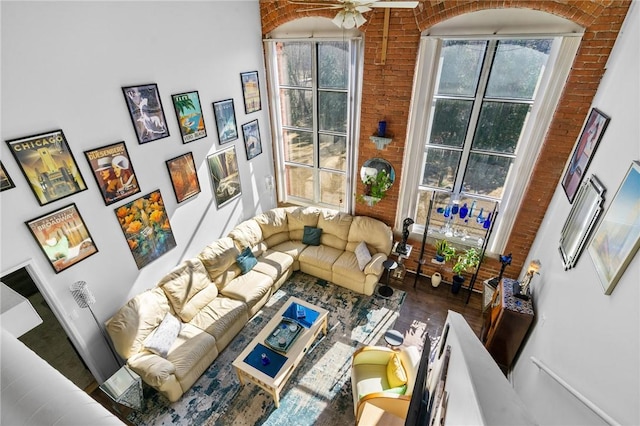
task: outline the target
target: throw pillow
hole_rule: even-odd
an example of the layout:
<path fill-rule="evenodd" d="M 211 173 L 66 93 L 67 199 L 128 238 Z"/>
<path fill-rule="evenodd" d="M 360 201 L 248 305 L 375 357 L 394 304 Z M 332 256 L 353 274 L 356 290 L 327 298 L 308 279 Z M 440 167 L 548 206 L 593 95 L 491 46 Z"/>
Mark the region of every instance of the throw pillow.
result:
<path fill-rule="evenodd" d="M 250 271 L 257 264 L 257 260 L 253 254 L 250 247 L 246 247 L 236 258 L 236 262 L 240 269 L 243 275 Z"/>
<path fill-rule="evenodd" d="M 387 389 L 383 391 L 385 393 L 403 395 L 405 395 L 407 390 L 407 386 L 405 383 L 405 385 L 398 387 Z"/>
<path fill-rule="evenodd" d="M 393 388 L 400 387 L 407 383 L 407 376 L 399 358 L 395 352 L 391 357 L 387 365 L 387 379 L 390 387 Z"/>
<path fill-rule="evenodd" d="M 364 241 L 362 241 L 356 248 L 354 252 L 358 263 L 359 269 L 363 271 L 367 264 L 371 261 L 372 257 Z"/>
<path fill-rule="evenodd" d="M 171 314 L 167 313 L 161 323 L 150 337 L 145 344 L 145 348 L 154 353 L 164 358 L 166 358 L 171 347 L 178 336 L 181 329 L 181 322 Z"/>
<path fill-rule="evenodd" d="M 320 244 L 322 233 L 323 232 L 321 228 L 319 228 L 308 226 L 304 226 L 303 237 L 302 242 L 305 244 L 315 246 L 319 246 Z"/>

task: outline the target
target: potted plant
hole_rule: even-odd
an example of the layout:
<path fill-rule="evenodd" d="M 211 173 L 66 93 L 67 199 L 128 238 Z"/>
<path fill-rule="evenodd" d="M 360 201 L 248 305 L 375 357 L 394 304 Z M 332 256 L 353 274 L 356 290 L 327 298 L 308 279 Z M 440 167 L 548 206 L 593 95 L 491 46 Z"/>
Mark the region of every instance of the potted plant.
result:
<path fill-rule="evenodd" d="M 386 195 L 386 191 L 390 188 L 393 182 L 386 170 L 381 170 L 375 175 L 368 175 L 363 181 L 365 188 L 365 194 L 358 196 L 358 200 L 366 203 L 371 206 L 377 203 Z"/>
<path fill-rule="evenodd" d="M 443 263 L 448 261 L 452 259 L 455 254 L 455 247 L 449 244 L 449 242 L 445 239 L 444 239 L 434 241 L 434 247 L 436 251 L 435 259 L 436 263 Z"/>
<path fill-rule="evenodd" d="M 459 256 L 457 261 L 452 270 L 455 275 L 453 277 L 452 288 L 451 290 L 453 294 L 457 294 L 462 286 L 465 279 L 462 273 L 477 267 L 480 262 L 480 254 L 476 248 L 468 248 L 463 255 Z"/>

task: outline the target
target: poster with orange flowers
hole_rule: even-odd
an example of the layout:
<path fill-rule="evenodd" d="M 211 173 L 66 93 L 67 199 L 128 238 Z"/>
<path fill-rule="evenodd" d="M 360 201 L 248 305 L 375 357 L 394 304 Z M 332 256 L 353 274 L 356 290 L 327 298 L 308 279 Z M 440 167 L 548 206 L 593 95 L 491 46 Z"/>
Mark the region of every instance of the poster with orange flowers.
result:
<path fill-rule="evenodd" d="M 175 247 L 176 243 L 160 191 L 156 190 L 116 209 L 115 213 L 139 270 Z"/>

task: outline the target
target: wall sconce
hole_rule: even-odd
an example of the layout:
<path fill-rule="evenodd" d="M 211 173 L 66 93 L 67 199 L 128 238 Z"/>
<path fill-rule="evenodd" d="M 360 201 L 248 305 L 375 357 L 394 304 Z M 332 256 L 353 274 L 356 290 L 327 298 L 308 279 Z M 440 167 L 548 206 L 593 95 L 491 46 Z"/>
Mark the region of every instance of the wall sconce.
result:
<path fill-rule="evenodd" d="M 534 274 L 539 274 L 541 267 L 541 263 L 538 259 L 531 261 L 528 267 L 524 278 L 520 284 L 519 293 L 513 296 L 526 300 L 528 300 L 530 296 L 530 288 L 529 288 L 532 278 Z"/>

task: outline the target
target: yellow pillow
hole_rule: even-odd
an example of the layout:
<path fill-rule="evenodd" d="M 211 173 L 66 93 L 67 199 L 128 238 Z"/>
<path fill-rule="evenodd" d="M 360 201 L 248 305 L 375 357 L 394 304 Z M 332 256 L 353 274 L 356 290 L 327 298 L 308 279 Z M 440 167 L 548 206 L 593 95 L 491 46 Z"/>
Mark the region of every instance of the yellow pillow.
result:
<path fill-rule="evenodd" d="M 387 365 L 387 377 L 389 385 L 392 388 L 400 387 L 407 383 L 407 376 L 399 358 L 395 352 L 391 357 Z"/>

